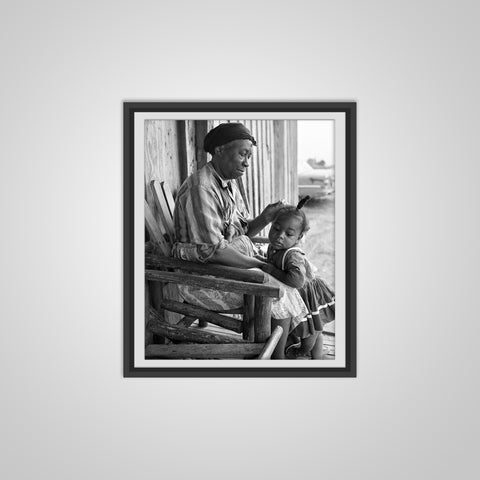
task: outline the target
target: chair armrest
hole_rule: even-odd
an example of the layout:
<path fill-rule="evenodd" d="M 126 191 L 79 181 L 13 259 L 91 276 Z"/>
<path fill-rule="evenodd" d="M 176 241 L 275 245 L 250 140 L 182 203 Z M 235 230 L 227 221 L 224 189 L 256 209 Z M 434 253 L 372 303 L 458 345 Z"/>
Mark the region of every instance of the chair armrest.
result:
<path fill-rule="evenodd" d="M 221 278 L 214 278 L 197 275 L 173 272 L 168 272 L 156 270 L 145 270 L 146 280 L 156 281 L 207 288 L 223 291 L 266 297 L 280 298 L 280 291 L 279 287 L 274 287 L 251 282 L 232 280 Z"/>
<path fill-rule="evenodd" d="M 145 254 L 145 266 L 148 268 L 173 268 L 188 272 L 207 275 L 211 275 L 227 279 L 250 282 L 260 284 L 265 283 L 267 279 L 266 275 L 261 271 L 244 269 L 213 264 L 202 264 L 164 256 L 151 254 Z"/>

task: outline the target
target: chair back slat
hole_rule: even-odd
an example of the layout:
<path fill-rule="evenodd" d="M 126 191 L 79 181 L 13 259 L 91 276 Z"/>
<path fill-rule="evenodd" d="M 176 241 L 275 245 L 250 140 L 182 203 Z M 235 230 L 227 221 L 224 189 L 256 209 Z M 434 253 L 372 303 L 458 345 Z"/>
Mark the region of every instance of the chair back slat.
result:
<path fill-rule="evenodd" d="M 151 210 L 149 205 L 146 200 L 144 200 L 145 220 L 145 224 L 152 241 L 159 245 L 162 252 L 166 256 L 170 256 L 170 247 L 165 240 L 164 236 Z"/>
<path fill-rule="evenodd" d="M 175 203 L 173 196 L 170 189 L 168 185 L 163 181 L 160 184 L 170 212 L 172 218 L 173 220 L 173 218 Z"/>
<path fill-rule="evenodd" d="M 172 246 L 174 241 L 174 232 L 173 219 L 172 214 L 169 207 L 163 191 L 159 182 L 153 179 L 150 184 L 150 185 L 156 208 L 160 214 L 161 220 L 166 231 L 167 239 L 168 243 Z"/>

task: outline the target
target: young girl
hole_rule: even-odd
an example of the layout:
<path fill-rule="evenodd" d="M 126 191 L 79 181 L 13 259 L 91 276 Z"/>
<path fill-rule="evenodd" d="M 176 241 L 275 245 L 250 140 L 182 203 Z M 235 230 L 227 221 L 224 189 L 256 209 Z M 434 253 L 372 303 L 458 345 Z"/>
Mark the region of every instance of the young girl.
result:
<path fill-rule="evenodd" d="M 297 207 L 287 206 L 278 212 L 269 232 L 269 246 L 267 252 L 266 264 L 262 269 L 287 285 L 298 289 L 307 307 L 309 314 L 291 333 L 294 340 L 293 344 L 287 348 L 287 358 L 295 358 L 311 354 L 313 359 L 321 359 L 323 348 L 323 325 L 335 319 L 335 301 L 333 291 L 318 277 L 314 273 L 316 269 L 308 260 L 303 252 L 297 245 L 303 235 L 309 228 L 308 222 L 302 207 L 311 197 L 307 196 L 298 203 Z"/>

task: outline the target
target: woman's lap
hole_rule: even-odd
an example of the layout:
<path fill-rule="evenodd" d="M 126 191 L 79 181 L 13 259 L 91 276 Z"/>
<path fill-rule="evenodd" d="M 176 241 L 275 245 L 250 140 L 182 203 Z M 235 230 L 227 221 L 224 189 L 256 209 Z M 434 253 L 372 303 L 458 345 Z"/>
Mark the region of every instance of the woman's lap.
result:
<path fill-rule="evenodd" d="M 231 292 L 223 292 L 216 290 L 180 285 L 179 292 L 184 301 L 196 305 L 212 310 L 216 311 L 239 308 L 243 305 L 243 295 Z M 267 281 L 263 284 L 280 288 L 280 298 L 274 298 L 272 304 L 272 317 L 278 319 L 292 317 L 292 328 L 298 325 L 303 317 L 308 313 L 305 305 L 300 295 L 296 289 L 289 287 L 267 274 Z"/>
<path fill-rule="evenodd" d="M 200 306 L 210 310 L 217 311 L 240 308 L 243 304 L 243 294 L 234 293 L 183 285 L 179 285 L 178 289 L 181 297 L 188 303 Z M 277 319 L 292 317 L 292 324 L 291 328 L 294 328 L 304 319 L 308 312 L 306 306 L 296 288 L 289 287 L 268 274 L 264 274 L 267 276 L 267 281 L 263 284 L 280 288 L 280 298 L 274 298 L 272 304 L 272 317 Z M 234 239 L 231 245 L 240 252 L 251 257 L 255 252 L 255 248 L 249 237 L 242 235 Z"/>

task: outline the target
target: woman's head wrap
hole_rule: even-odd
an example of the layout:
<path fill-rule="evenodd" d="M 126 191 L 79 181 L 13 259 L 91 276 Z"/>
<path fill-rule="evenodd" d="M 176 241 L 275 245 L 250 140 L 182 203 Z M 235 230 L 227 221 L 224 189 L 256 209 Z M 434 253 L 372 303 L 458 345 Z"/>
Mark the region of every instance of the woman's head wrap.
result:
<path fill-rule="evenodd" d="M 235 140 L 250 140 L 254 146 L 256 142 L 250 131 L 241 123 L 222 123 L 208 132 L 204 140 L 204 150 L 213 156 L 215 148 Z"/>

